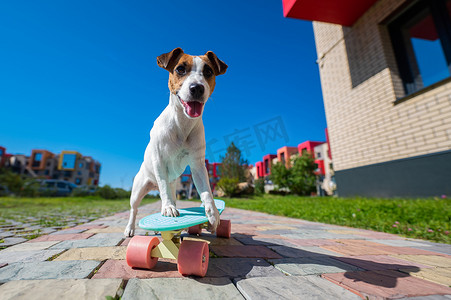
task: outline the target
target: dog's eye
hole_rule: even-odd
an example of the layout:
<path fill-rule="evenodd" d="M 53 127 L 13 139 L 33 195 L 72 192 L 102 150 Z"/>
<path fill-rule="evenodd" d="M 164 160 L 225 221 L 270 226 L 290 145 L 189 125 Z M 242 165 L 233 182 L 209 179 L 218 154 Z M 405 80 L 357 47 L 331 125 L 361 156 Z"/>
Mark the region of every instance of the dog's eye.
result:
<path fill-rule="evenodd" d="M 213 75 L 213 70 L 209 67 L 205 67 L 204 71 L 203 72 L 203 73 L 205 77 L 209 77 Z"/>
<path fill-rule="evenodd" d="M 183 66 L 181 65 L 177 67 L 176 70 L 177 74 L 181 75 L 185 75 L 186 73 L 186 68 Z"/>

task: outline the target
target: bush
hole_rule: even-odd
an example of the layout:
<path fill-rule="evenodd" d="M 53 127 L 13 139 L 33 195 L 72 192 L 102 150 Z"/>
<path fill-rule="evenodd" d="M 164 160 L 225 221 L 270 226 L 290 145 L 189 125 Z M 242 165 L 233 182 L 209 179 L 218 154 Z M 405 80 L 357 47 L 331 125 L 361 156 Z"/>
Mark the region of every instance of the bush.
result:
<path fill-rule="evenodd" d="M 103 187 L 99 187 L 95 192 L 94 195 L 100 197 L 104 199 L 119 199 L 130 198 L 130 194 L 132 193 L 121 188 L 112 188 L 112 187 L 108 185 L 104 185 Z"/>
<path fill-rule="evenodd" d="M 278 163 L 273 166 L 271 170 L 271 179 L 275 185 L 277 185 L 279 189 L 288 189 L 291 193 L 301 195 L 309 195 L 316 190 L 316 178 L 314 171 L 316 168 L 313 158 L 309 154 L 304 154 L 293 159 L 291 168 L 287 169 L 285 165 L 281 163 Z"/>
<path fill-rule="evenodd" d="M 108 185 L 104 185 L 104 186 L 99 188 L 94 194 L 95 195 L 105 199 L 117 199 L 118 197 L 116 191 L 112 187 Z"/>
<path fill-rule="evenodd" d="M 265 182 L 264 178 L 258 178 L 260 179 L 256 179 L 254 182 L 255 187 L 254 192 L 257 195 L 261 195 L 265 193 Z"/>
<path fill-rule="evenodd" d="M 238 187 L 238 183 L 240 182 L 238 178 L 230 178 L 224 177 L 220 179 L 217 184 L 219 188 L 223 191 L 225 195 L 231 197 L 237 195 L 239 191 Z"/>

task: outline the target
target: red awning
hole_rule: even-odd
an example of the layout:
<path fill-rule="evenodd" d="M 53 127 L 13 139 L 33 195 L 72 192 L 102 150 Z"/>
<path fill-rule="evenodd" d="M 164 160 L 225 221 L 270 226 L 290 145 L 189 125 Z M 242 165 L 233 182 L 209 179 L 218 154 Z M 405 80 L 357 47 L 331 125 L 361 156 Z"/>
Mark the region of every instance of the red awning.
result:
<path fill-rule="evenodd" d="M 282 0 L 284 16 L 286 17 L 305 20 L 316 21 L 331 23 L 347 26 L 351 26 L 374 4 L 377 0 L 317 0 Z"/>

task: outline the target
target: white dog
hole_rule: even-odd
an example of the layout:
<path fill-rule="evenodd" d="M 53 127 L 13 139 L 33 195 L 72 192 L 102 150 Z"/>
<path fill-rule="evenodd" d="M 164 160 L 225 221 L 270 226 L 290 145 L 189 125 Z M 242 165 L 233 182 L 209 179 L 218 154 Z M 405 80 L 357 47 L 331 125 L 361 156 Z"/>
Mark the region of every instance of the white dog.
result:
<path fill-rule="evenodd" d="M 214 232 L 219 224 L 219 214 L 214 202 L 205 165 L 205 153 L 206 145 L 202 115 L 205 104 L 215 88 L 215 76 L 224 74 L 227 68 L 226 64 L 217 58 L 213 52 L 209 51 L 204 56 L 193 56 L 185 54 L 182 49 L 177 48 L 172 51 L 157 57 L 157 64 L 169 72 L 169 84 L 170 93 L 169 104 L 155 121 L 150 133 L 150 141 L 146 149 L 141 167 L 134 179 L 130 201 L 131 208 L 129 222 L 124 232 L 125 236 L 134 236 L 135 223 L 139 205 L 143 197 L 151 190 L 158 188 L 162 202 L 161 214 L 170 217 L 177 217 L 179 213 L 176 208 L 176 180 L 189 164 L 193 180 L 204 206 L 209 223 L 209 230 Z"/>

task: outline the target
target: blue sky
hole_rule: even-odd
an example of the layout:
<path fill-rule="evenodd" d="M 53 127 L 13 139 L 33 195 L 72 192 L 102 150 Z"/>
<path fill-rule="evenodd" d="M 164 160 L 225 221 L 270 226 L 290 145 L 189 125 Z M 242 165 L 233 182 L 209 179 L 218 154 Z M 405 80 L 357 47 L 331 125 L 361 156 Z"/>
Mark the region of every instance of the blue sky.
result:
<path fill-rule="evenodd" d="M 206 106 L 203 118 L 206 130 L 207 159 L 219 161 L 228 141 L 234 140 L 247 149 L 241 149 L 250 163 L 255 163 L 268 153 L 275 153 L 279 147 L 286 145 L 295 146 L 306 140 L 324 140 L 326 126 L 312 26 L 311 22 L 283 18 L 281 0 L 267 1 L 234 1 L 3 1 L 0 5 L 0 112 L 0 145 L 6 147 L 8 153 L 21 153 L 30 155 L 32 149 L 46 149 L 55 153 L 65 150 L 74 150 L 93 157 L 102 163 L 100 183 L 128 189 L 140 165 L 153 123 L 168 103 L 169 93 L 167 85 L 168 73 L 156 65 L 156 56 L 181 46 L 187 54 L 201 55 L 210 50 L 230 66 L 227 73 L 218 77 L 215 91 Z"/>

